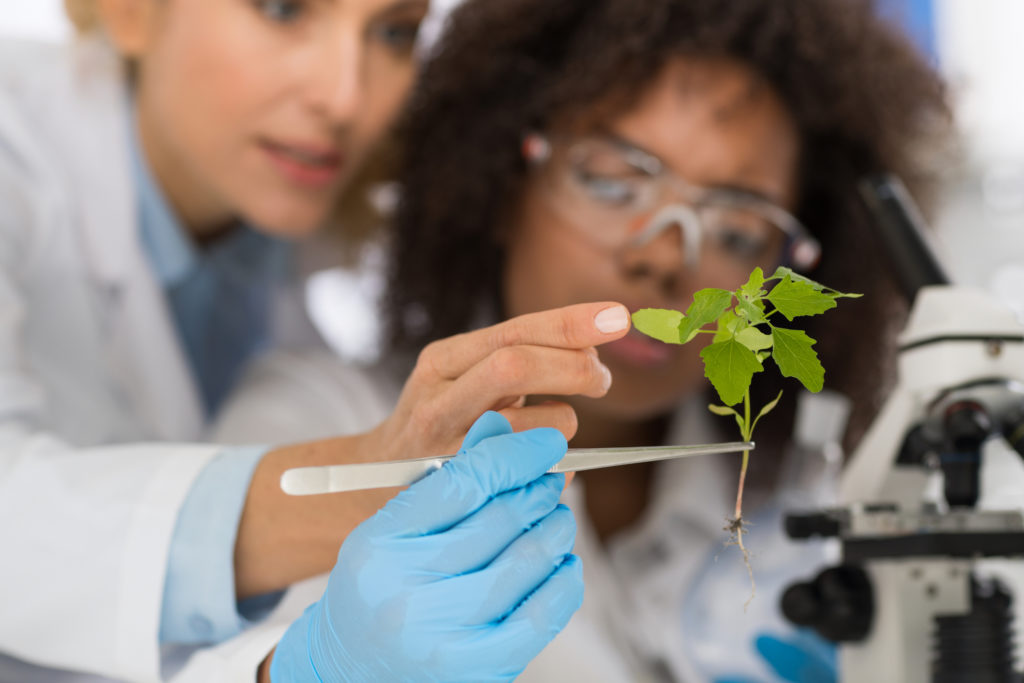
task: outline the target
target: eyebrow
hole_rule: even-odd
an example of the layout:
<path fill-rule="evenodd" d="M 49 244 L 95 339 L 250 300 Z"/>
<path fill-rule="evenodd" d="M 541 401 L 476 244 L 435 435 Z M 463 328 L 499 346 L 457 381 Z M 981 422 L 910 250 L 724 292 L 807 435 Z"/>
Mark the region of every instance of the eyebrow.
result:
<path fill-rule="evenodd" d="M 776 205 L 781 205 L 780 199 L 756 188 L 739 184 L 726 182 L 724 183 L 713 183 L 702 187 L 713 193 L 719 193 L 744 196 Z M 615 144 L 625 149 L 639 152 L 657 161 L 662 169 L 668 169 L 668 165 L 656 154 L 637 143 L 609 129 L 602 129 L 598 132 L 607 138 Z"/>

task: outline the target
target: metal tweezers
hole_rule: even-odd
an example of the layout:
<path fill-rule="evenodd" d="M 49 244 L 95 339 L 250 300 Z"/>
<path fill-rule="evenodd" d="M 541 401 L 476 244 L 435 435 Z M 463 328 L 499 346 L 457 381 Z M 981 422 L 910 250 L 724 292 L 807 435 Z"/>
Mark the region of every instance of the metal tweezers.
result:
<path fill-rule="evenodd" d="M 378 488 L 408 486 L 439 469 L 455 455 L 439 456 L 405 460 L 289 469 L 283 473 L 280 484 L 283 491 L 290 495 L 311 495 Z M 754 449 L 754 442 L 727 442 L 701 445 L 616 448 L 570 449 L 563 459 L 548 471 L 551 473 L 570 472 L 701 455 L 728 453 Z"/>

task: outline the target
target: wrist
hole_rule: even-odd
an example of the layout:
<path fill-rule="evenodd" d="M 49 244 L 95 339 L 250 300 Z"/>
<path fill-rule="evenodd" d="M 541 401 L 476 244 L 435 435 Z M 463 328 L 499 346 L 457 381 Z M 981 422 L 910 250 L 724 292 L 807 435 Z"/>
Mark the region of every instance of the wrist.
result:
<path fill-rule="evenodd" d="M 271 664 L 276 650 L 272 650 L 260 664 L 257 671 L 257 683 L 270 683 L 271 679 L 270 671 Z"/>
<path fill-rule="evenodd" d="M 308 611 L 307 650 L 310 667 L 317 678 L 314 680 L 347 683 L 356 681 L 368 683 L 378 679 L 349 656 L 335 629 L 330 617 L 329 599 L 332 588 L 328 587 L 320 601 Z M 364 643 L 359 655 L 365 660 L 369 656 Z"/>
<path fill-rule="evenodd" d="M 327 597 L 326 592 L 321 600 L 307 608 L 301 617 L 292 624 L 281 639 L 275 651 L 269 667 L 269 681 L 273 683 L 309 683 L 314 682 L 348 683 L 354 681 L 371 681 L 375 678 L 348 658 L 330 623 L 326 605 Z"/>
<path fill-rule="evenodd" d="M 319 676 L 312 660 L 309 642 L 311 633 L 312 616 L 319 608 L 319 603 L 315 603 L 306 609 L 300 618 L 294 621 L 282 637 L 272 654 L 270 665 L 266 668 L 268 672 L 267 682 L 261 676 L 260 683 L 310 683 L 316 681 L 322 683 L 324 679 Z"/>
<path fill-rule="evenodd" d="M 343 437 L 278 448 L 266 453 L 254 471 L 239 525 L 234 554 L 236 594 L 239 599 L 280 591 L 299 581 L 328 572 L 334 565 L 338 548 L 348 533 L 377 510 L 397 492 L 394 488 L 355 492 L 342 496 L 291 497 L 280 490 L 280 478 L 285 470 L 294 467 L 318 466 L 359 462 L 372 457 L 364 444 L 365 435 L 351 437 Z"/>

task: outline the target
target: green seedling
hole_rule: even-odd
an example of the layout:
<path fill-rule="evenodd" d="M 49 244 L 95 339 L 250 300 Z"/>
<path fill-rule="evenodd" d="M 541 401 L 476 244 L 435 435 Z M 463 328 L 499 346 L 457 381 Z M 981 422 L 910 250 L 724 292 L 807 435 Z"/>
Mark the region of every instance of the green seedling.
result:
<path fill-rule="evenodd" d="M 643 309 L 633 313 L 633 323 L 637 330 L 666 343 L 685 344 L 703 334 L 713 334 L 711 342 L 700 352 L 706 374 L 724 405 L 708 405 L 712 414 L 734 418 L 744 441 L 752 441 L 755 427 L 779 402 L 782 392 L 762 407 L 753 418 L 749 389 L 754 375 L 764 370 L 764 364 L 770 357 L 783 376 L 797 379 L 807 390 L 817 393 L 823 388 L 825 371 L 813 347 L 816 341 L 801 330 L 774 325 L 780 315 L 791 323 L 795 318 L 817 315 L 836 307 L 839 298 L 859 298 L 860 294 L 842 293 L 806 278 L 785 267 L 780 267 L 767 279 L 760 267 L 752 272 L 747 283 L 734 291 L 710 288 L 698 291 L 686 313 L 664 309 Z M 750 451 L 743 451 L 734 516 L 725 529 L 731 533 L 730 542 L 740 547 L 751 581 L 753 599 L 756 588 L 748 553 L 743 541 L 745 525 L 742 515 L 743 492 Z"/>

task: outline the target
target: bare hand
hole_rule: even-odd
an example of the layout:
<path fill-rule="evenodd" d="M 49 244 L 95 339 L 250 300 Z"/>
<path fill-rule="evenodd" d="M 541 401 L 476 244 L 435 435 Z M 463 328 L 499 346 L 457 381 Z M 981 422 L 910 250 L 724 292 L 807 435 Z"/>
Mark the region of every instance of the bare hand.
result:
<path fill-rule="evenodd" d="M 619 304 L 605 302 L 582 304 L 526 315 L 489 327 L 432 343 L 422 351 L 391 417 L 367 437 L 376 459 L 398 459 L 455 453 L 473 422 L 487 410 L 500 411 L 517 431 L 542 426 L 558 428 L 569 439 L 575 434 L 577 425 L 574 410 L 566 403 L 550 401 L 539 405 L 524 406 L 526 395 L 582 395 L 595 398 L 605 395 L 611 383 L 611 374 L 598 359 L 594 346 L 621 338 L 629 328 L 629 312 Z"/>
<path fill-rule="evenodd" d="M 266 593 L 331 569 L 341 540 L 396 493 L 392 488 L 324 496 L 288 497 L 279 489 L 280 476 L 286 468 L 412 458 L 455 453 L 473 422 L 487 410 L 499 410 L 517 431 L 541 426 L 554 427 L 571 439 L 577 428 L 576 416 L 570 405 L 552 400 L 538 405 L 524 405 L 527 394 L 602 397 L 611 384 L 611 375 L 598 359 L 595 346 L 623 337 L 631 325 L 627 309 L 619 304 L 607 302 L 582 304 L 522 316 L 497 325 L 435 342 L 423 350 L 392 415 L 375 429 L 365 434 L 279 448 L 265 455 L 256 469 L 244 508 L 235 548 L 236 590 L 239 598 Z"/>

